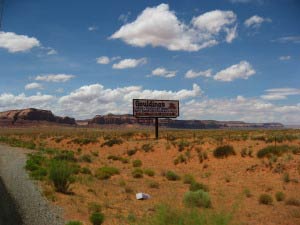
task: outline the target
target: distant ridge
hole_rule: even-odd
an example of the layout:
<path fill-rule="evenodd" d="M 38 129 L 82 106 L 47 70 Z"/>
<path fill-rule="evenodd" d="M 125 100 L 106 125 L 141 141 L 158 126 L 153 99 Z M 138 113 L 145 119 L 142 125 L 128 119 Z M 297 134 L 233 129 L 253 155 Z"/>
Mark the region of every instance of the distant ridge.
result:
<path fill-rule="evenodd" d="M 136 118 L 129 114 L 116 115 L 112 114 L 102 115 L 96 115 L 94 118 L 86 120 L 80 120 L 76 121 L 74 118 L 68 117 L 62 117 L 54 115 L 50 110 L 37 109 L 33 108 L 26 108 L 28 109 L 11 110 L 3 112 L 0 112 L 0 126 L 8 126 L 29 125 L 33 124 L 34 125 L 38 122 L 46 122 L 52 124 L 74 125 L 91 127 L 101 125 L 132 125 L 145 126 L 154 125 L 154 119 L 150 118 Z M 205 120 L 187 120 L 165 119 L 159 119 L 160 126 L 169 128 L 188 129 L 229 129 L 238 128 L 242 129 L 253 128 L 262 128 L 269 129 L 276 128 L 278 129 L 286 127 L 280 123 L 248 123 L 241 121 L 227 121 Z"/>
<path fill-rule="evenodd" d="M 187 120 L 165 119 L 159 119 L 160 126 L 171 128 L 192 129 L 211 129 L 234 128 L 284 128 L 284 125 L 280 123 L 248 123 L 241 121 L 227 121 L 205 120 Z M 112 124 L 119 125 L 126 124 L 149 125 L 154 125 L 154 119 L 142 118 L 138 119 L 129 114 L 117 115 L 111 114 L 106 115 L 97 115 L 92 119 L 87 121 L 89 125 L 114 125 Z"/>

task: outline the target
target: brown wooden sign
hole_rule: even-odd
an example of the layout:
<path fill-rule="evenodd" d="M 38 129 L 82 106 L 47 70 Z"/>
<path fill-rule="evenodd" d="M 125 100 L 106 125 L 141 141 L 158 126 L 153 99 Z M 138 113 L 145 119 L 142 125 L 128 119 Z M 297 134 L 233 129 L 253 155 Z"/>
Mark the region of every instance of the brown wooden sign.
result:
<path fill-rule="evenodd" d="M 142 99 L 133 99 L 133 114 L 135 117 L 139 117 L 166 118 L 175 118 L 179 116 L 179 101 L 177 100 L 162 100 Z"/>
<path fill-rule="evenodd" d="M 133 99 L 133 115 L 138 118 L 155 118 L 155 136 L 157 140 L 158 138 L 158 118 L 175 118 L 179 116 L 179 101 L 177 100 L 164 100 L 142 99 Z"/>

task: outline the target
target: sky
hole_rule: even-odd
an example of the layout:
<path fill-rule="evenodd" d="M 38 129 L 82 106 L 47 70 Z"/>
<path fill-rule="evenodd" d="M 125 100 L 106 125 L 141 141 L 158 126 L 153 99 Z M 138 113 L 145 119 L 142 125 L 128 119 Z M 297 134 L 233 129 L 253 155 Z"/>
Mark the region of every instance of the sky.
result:
<path fill-rule="evenodd" d="M 87 119 L 99 114 L 113 113 L 117 114 L 132 113 L 132 98 L 167 99 L 175 99 L 180 101 L 180 119 L 221 120 L 241 120 L 247 122 L 280 122 L 286 124 L 300 124 L 300 0 L 213 0 L 205 1 L 193 0 L 177 1 L 115 0 L 105 1 L 29 0 L 25 1 L 5 0 L 4 5 L 2 25 L 0 33 L 0 111 L 33 107 L 50 110 L 57 115 L 74 117 L 78 119 Z"/>

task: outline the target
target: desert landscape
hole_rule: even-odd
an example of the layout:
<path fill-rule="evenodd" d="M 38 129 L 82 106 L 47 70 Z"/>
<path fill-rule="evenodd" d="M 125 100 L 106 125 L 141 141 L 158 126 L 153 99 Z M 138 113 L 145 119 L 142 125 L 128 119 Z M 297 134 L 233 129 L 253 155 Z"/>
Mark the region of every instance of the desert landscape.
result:
<path fill-rule="evenodd" d="M 130 125 L 104 127 L 72 126 L 64 126 L 53 122 L 51 127 L 44 119 L 34 122 L 29 126 L 12 126 L 0 130 L 0 142 L 16 147 L 31 149 L 25 168 L 33 179 L 38 181 L 38 185 L 42 188 L 43 194 L 52 204 L 62 207 L 64 211 L 64 219 L 71 224 L 98 224 L 92 222 L 91 215 L 97 215 L 104 224 L 273 224 L 292 225 L 300 223 L 300 194 L 299 190 L 300 168 L 300 131 L 295 129 L 223 129 L 189 130 L 161 128 L 159 140 L 154 139 L 153 126 L 137 127 Z M 151 198 L 144 200 L 136 200 L 136 193 L 148 193 Z M 170 222 L 172 217 L 175 222 Z"/>

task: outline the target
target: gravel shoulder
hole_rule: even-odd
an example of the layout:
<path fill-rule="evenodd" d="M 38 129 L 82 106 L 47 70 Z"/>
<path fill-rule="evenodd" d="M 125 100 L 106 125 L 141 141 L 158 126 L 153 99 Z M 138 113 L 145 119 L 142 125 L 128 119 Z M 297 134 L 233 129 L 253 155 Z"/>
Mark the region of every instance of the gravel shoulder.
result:
<path fill-rule="evenodd" d="M 36 182 L 30 179 L 27 173 L 24 168 L 26 161 L 26 154 L 32 152 L 32 150 L 28 150 L 17 148 L 10 147 L 5 145 L 0 145 L 0 176 L 3 181 L 5 185 L 7 190 L 15 202 L 16 205 L 25 225 L 63 225 L 64 223 L 62 216 L 62 209 L 56 206 L 51 205 L 41 194 L 41 191 Z"/>

